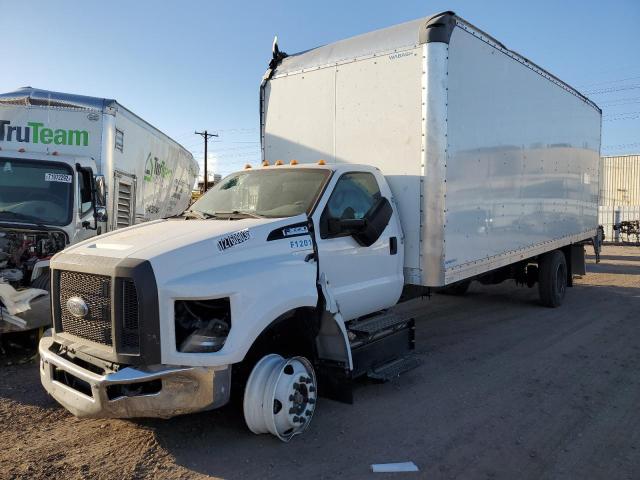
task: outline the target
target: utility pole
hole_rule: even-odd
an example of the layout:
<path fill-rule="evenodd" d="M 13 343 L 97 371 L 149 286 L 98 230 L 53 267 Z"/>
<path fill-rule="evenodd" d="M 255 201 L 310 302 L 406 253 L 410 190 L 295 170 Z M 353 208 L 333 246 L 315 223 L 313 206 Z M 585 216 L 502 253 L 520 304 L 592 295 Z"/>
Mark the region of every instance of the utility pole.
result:
<path fill-rule="evenodd" d="M 219 134 L 211 134 L 206 130 L 203 132 L 199 132 L 195 131 L 194 133 L 197 135 L 201 135 L 204 139 L 204 194 L 208 189 L 208 170 L 207 166 L 208 158 L 208 139 L 212 137 L 219 137 Z"/>

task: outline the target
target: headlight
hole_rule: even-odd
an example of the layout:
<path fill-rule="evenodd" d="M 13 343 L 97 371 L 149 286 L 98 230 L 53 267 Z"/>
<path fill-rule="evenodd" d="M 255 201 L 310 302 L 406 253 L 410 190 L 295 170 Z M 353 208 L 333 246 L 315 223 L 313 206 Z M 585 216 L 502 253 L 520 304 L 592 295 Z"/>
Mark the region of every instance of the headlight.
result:
<path fill-rule="evenodd" d="M 176 347 L 179 352 L 190 353 L 205 353 L 219 351 L 224 345 L 231 327 L 230 302 L 228 297 L 223 299 L 205 300 L 179 300 L 175 302 L 175 321 Z"/>

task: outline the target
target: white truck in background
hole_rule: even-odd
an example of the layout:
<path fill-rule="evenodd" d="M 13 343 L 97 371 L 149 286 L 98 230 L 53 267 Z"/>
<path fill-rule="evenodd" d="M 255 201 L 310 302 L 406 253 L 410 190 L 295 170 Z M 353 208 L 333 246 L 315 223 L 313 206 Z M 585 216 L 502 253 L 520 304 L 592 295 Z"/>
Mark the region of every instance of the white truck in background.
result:
<path fill-rule="evenodd" d="M 542 305 L 559 307 L 575 274 L 585 274 L 584 243 L 596 242 L 601 110 L 576 90 L 449 11 L 288 56 L 274 44 L 273 58 L 261 86 L 262 168 L 248 168 L 225 178 L 179 218 L 159 220 L 85 241 L 56 255 L 52 261 L 54 330 L 40 342 L 42 386 L 74 415 L 96 417 L 165 417 L 224 406 L 235 394 L 242 400 L 246 423 L 253 433 L 270 433 L 285 441 L 309 427 L 318 394 L 351 402 L 351 382 L 361 375 L 384 381 L 414 366 L 414 319 L 399 313 L 396 304 L 442 287 L 461 294 L 472 280 L 495 284 L 509 278 L 530 286 L 538 284 Z"/>
<path fill-rule="evenodd" d="M 198 171 L 198 165 L 186 149 L 113 100 L 47 91 L 28 87 L 0 95 L 0 283 L 0 299 L 3 303 L 0 319 L 0 332 L 27 330 L 51 325 L 50 297 L 41 293 L 50 289 L 49 258 L 67 246 L 106 232 L 138 223 L 181 213 L 187 208 Z"/>

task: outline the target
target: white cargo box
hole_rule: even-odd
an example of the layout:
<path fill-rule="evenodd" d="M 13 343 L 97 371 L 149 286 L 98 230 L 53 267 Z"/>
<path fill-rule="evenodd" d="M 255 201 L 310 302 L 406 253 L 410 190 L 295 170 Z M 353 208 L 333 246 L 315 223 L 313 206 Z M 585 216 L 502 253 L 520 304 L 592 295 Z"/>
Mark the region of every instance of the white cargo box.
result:
<path fill-rule="evenodd" d="M 368 164 L 378 167 L 389 181 L 400 215 L 404 234 L 406 283 L 431 286 L 445 285 L 594 236 L 597 225 L 598 168 L 601 110 L 577 91 L 449 11 L 282 58 L 277 56 L 263 83 L 261 101 L 263 159 Z"/>

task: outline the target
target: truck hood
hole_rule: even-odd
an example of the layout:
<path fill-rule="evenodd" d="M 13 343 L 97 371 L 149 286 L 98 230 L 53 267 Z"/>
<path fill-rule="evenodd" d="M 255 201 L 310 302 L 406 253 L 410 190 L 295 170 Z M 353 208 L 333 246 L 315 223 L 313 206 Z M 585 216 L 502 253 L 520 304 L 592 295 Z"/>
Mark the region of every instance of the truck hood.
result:
<path fill-rule="evenodd" d="M 294 217 L 273 219 L 258 219 L 250 218 L 235 220 L 218 220 L 214 219 L 202 220 L 167 219 L 139 224 L 93 238 L 66 249 L 65 253 L 84 255 L 101 256 L 112 258 L 132 258 L 149 260 L 193 246 L 202 247 L 201 253 L 208 255 L 221 253 L 228 249 L 232 249 L 243 243 L 255 243 L 250 240 L 265 241 L 270 232 L 279 227 L 308 221 L 305 214 Z"/>

